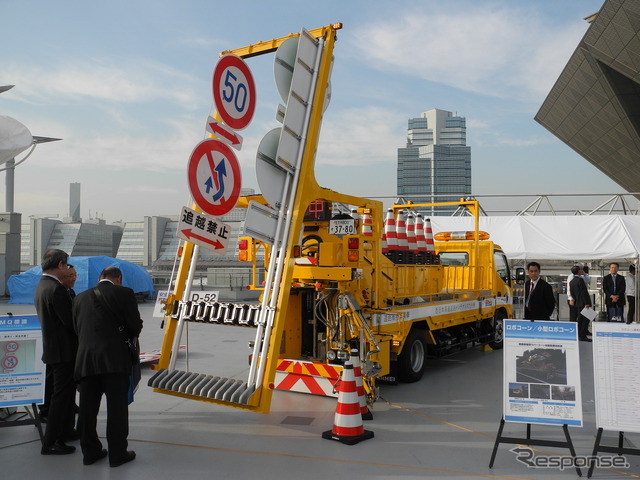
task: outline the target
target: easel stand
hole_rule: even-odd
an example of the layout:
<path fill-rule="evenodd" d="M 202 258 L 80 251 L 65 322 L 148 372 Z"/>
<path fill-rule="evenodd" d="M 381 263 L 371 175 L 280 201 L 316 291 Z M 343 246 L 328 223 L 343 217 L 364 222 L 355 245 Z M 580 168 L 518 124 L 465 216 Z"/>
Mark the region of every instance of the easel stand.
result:
<path fill-rule="evenodd" d="M 567 423 L 562 426 L 565 435 L 566 441 L 559 441 L 536 439 L 531 439 L 531 424 L 527 423 L 526 438 L 507 437 L 502 435 L 505 423 L 504 418 L 501 418 L 499 430 L 496 439 L 489 466 L 489 469 L 493 467 L 494 462 L 497 452 L 498 447 L 500 443 L 517 444 L 532 446 L 541 446 L 563 448 L 568 448 L 575 463 L 576 454 L 569 433 Z M 576 465 L 576 471 L 578 476 L 582 476 L 581 469 Z"/>
<path fill-rule="evenodd" d="M 623 448 L 624 436 L 624 432 L 620 431 L 618 438 L 618 447 L 602 445 L 600 443 L 604 429 L 601 426 L 598 430 L 593 450 L 592 457 L 596 456 L 598 452 L 614 453 L 620 455 L 626 454 L 633 455 L 640 455 L 640 449 L 632 448 Z M 590 478 L 595 467 L 595 459 L 590 460 L 590 469 L 589 467 L 587 478 Z"/>
<path fill-rule="evenodd" d="M 38 413 L 37 407 L 35 403 L 32 403 L 31 406 L 25 404 L 23 407 L 26 411 L 29 417 L 28 419 L 10 420 L 0 421 L 0 428 L 5 427 L 9 427 L 27 425 L 35 425 L 38 431 L 41 443 L 43 442 L 44 438 L 42 426 Z"/>

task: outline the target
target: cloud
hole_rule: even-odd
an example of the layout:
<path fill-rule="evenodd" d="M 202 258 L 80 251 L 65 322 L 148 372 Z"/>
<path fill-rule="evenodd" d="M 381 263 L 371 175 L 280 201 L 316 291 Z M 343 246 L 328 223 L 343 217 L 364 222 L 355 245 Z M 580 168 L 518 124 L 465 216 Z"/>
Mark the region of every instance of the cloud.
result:
<path fill-rule="evenodd" d="M 201 81 L 175 69 L 157 62 L 129 60 L 128 64 L 115 65 L 106 60 L 91 59 L 78 63 L 68 63 L 51 68 L 29 65 L 8 65 L 5 71 L 6 77 L 11 79 L 18 86 L 12 94 L 12 99 L 30 103 L 81 103 L 89 100 L 102 103 L 116 102 L 120 104 L 141 103 L 159 100 L 172 102 L 183 105 L 194 105 L 198 96 L 194 92 L 194 85 Z"/>
<path fill-rule="evenodd" d="M 351 37 L 363 61 L 374 68 L 417 77 L 425 80 L 446 84 L 465 91 L 501 98 L 524 101 L 539 101 L 543 99 L 589 25 L 578 22 L 567 25 L 549 24 L 537 12 L 524 8 L 491 8 L 486 5 L 472 6 L 463 11 L 452 11 L 448 3 L 439 10 L 431 7 L 428 11 L 413 10 L 409 13 L 402 13 L 395 19 L 386 19 L 358 28 Z M 396 25 L 392 30 L 390 24 Z"/>
<path fill-rule="evenodd" d="M 365 166 L 375 163 L 390 162 L 396 162 L 397 148 L 405 146 L 406 140 L 406 126 L 407 118 L 405 114 L 373 106 L 341 110 L 323 122 L 316 163 L 320 165 Z"/>

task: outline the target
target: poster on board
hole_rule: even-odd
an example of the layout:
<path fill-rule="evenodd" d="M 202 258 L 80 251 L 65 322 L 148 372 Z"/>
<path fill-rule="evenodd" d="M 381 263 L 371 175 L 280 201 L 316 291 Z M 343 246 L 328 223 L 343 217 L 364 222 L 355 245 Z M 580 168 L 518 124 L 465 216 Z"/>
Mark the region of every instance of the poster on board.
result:
<path fill-rule="evenodd" d="M 0 316 L 0 408 L 44 403 L 44 365 L 41 360 L 42 356 L 42 338 L 40 324 L 37 315 L 26 315 L 22 316 Z"/>
<path fill-rule="evenodd" d="M 640 324 L 633 324 L 598 322 L 592 323 L 595 402 L 597 427 L 606 430 L 640 433 L 640 417 L 638 413 L 638 404 L 640 397 Z"/>
<path fill-rule="evenodd" d="M 504 369 L 503 380 L 504 384 L 503 409 L 505 421 L 536 424 L 582 426 L 582 411 L 578 336 L 575 322 L 513 320 L 505 320 L 504 357 Z"/>

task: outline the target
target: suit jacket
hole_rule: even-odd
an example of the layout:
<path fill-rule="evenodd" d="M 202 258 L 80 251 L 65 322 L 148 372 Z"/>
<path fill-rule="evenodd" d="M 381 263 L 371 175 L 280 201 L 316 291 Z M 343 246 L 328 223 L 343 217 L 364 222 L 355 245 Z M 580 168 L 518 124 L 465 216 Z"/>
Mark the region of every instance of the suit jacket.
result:
<path fill-rule="evenodd" d="M 610 274 L 603 277 L 602 283 L 602 287 L 605 297 L 605 302 L 607 307 L 615 306 L 610 297 L 612 295 L 620 295 L 616 306 L 625 306 L 625 297 L 626 285 L 625 278 L 618 273 L 616 276 L 616 283 L 614 288 L 612 275 Z"/>
<path fill-rule="evenodd" d="M 546 281 L 541 278 L 539 278 L 532 294 L 530 296 L 530 289 L 531 281 L 527 280 L 525 283 L 525 305 L 529 305 L 525 309 L 525 319 L 538 320 L 549 320 L 555 308 L 555 299 L 552 288 Z"/>
<path fill-rule="evenodd" d="M 52 364 L 75 361 L 76 356 L 78 340 L 73 328 L 72 319 L 72 302 L 66 288 L 53 277 L 43 275 L 36 288 L 34 296 L 34 303 L 41 325 L 43 340 L 43 352 L 42 359 L 45 364 Z"/>
<path fill-rule="evenodd" d="M 102 295 L 104 302 L 111 307 L 107 309 L 96 296 L 92 288 L 77 295 L 73 302 L 73 323 L 79 339 L 79 346 L 74 375 L 77 380 L 89 376 L 111 373 L 119 373 L 130 374 L 132 365 L 128 347 L 125 342 L 125 336 L 129 337 L 138 336 L 142 328 L 142 322 L 133 290 L 107 282 L 100 282 L 97 287 Z M 125 328 L 125 334 L 118 329 L 123 324 Z"/>
<path fill-rule="evenodd" d="M 575 305 L 579 312 L 587 305 L 592 305 L 592 301 L 585 283 L 583 278 L 576 276 L 571 281 L 569 285 L 570 287 L 570 292 L 575 302 Z"/>

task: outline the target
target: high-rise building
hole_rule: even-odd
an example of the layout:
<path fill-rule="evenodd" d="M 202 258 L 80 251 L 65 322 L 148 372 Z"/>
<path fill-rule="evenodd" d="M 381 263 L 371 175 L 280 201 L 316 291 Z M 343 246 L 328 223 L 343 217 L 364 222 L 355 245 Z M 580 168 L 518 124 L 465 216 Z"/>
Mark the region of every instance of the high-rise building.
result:
<path fill-rule="evenodd" d="M 407 201 L 422 203 L 453 201 L 471 194 L 471 149 L 466 144 L 466 119 L 451 112 L 437 109 L 433 109 L 422 113 L 420 117 L 408 120 L 407 143 L 405 148 L 398 148 L 397 183 L 397 195 Z M 457 209 L 453 206 L 449 208 L 421 208 L 420 210 L 429 215 L 448 215 Z"/>

